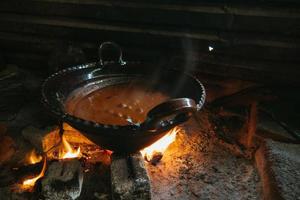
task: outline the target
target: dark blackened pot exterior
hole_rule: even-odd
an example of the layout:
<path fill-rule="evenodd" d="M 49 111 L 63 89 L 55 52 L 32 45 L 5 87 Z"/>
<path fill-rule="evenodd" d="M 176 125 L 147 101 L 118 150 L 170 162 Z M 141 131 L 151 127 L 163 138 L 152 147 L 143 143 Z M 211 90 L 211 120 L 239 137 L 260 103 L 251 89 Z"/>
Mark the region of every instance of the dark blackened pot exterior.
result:
<path fill-rule="evenodd" d="M 42 88 L 42 102 L 61 122 L 65 122 L 77 129 L 92 141 L 101 147 L 110 150 L 121 153 L 131 153 L 137 151 L 150 145 L 165 135 L 167 131 L 188 120 L 194 113 L 202 108 L 205 100 L 205 90 L 202 84 L 195 78 L 185 73 L 174 70 L 168 70 L 154 67 L 146 64 L 134 63 L 125 63 L 120 55 L 120 62 L 108 62 L 104 63 L 101 58 L 99 63 L 91 63 L 77 66 L 62 70 L 52 75 L 44 81 Z M 74 90 L 81 88 L 87 88 L 82 90 L 86 95 L 95 90 L 99 89 L 112 85 L 125 83 L 135 79 L 145 81 L 154 85 L 152 87 L 159 87 L 168 92 L 172 99 L 155 107 L 148 112 L 147 119 L 141 124 L 133 124 L 126 126 L 120 126 L 97 123 L 83 119 L 78 118 L 65 112 L 64 105 L 67 98 Z"/>

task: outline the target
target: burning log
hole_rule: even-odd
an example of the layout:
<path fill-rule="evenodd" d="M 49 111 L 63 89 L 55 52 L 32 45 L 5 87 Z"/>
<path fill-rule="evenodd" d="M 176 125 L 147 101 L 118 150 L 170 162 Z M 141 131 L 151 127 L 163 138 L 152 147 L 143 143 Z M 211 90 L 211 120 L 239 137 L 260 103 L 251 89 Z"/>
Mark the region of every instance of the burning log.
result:
<path fill-rule="evenodd" d="M 30 175 L 37 174 L 40 172 L 43 166 L 43 162 L 42 160 L 39 162 L 34 164 L 21 166 L 22 167 L 12 169 L 12 171 L 15 175 L 15 177 L 16 181 L 21 180 L 23 180 Z"/>
<path fill-rule="evenodd" d="M 152 163 L 150 164 L 155 165 L 162 159 L 163 155 L 161 152 L 154 152 L 150 160 L 149 161 L 147 157 L 144 157 L 146 161 Z"/>
<path fill-rule="evenodd" d="M 43 162 L 39 162 L 34 164 L 29 165 L 25 165 L 18 168 L 12 168 L 7 166 L 5 167 L 1 167 L 0 170 L 0 187 L 6 186 L 21 180 L 24 180 L 30 176 L 37 174 L 41 171 L 43 164 Z"/>
<path fill-rule="evenodd" d="M 175 141 L 177 133 L 181 130 L 179 127 L 174 127 L 176 128 L 171 129 L 167 134 L 157 141 L 156 142 L 140 151 L 145 160 L 153 165 L 155 165 L 161 160 L 163 156 L 163 152 L 167 149 L 169 145 Z"/>
<path fill-rule="evenodd" d="M 44 158 L 43 165 L 42 169 L 38 175 L 28 178 L 24 180 L 23 181 L 21 187 L 24 190 L 33 191 L 34 187 L 35 186 L 37 181 L 44 176 L 46 168 L 47 168 L 47 160 L 48 159 Z"/>
<path fill-rule="evenodd" d="M 45 199 L 57 200 L 64 199 L 75 199 L 79 197 L 81 192 L 83 180 L 83 174 L 80 162 L 77 160 L 71 159 L 73 160 L 63 160 L 58 162 L 54 162 L 50 164 L 44 178 L 43 178 L 41 182 L 42 188 L 42 193 Z"/>
<path fill-rule="evenodd" d="M 149 177 L 145 168 L 143 157 L 140 153 L 138 153 L 127 157 L 115 154 L 112 155 L 111 172 L 112 195 L 114 200 L 115 199 L 129 200 L 134 199 L 151 199 L 151 193 Z"/>

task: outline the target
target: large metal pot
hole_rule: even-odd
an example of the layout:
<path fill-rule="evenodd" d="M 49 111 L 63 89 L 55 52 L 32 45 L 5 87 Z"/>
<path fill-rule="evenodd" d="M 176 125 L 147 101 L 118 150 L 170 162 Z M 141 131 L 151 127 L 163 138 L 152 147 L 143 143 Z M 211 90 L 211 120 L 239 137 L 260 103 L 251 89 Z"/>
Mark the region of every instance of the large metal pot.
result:
<path fill-rule="evenodd" d="M 204 103 L 205 97 L 205 91 L 203 85 L 195 78 L 190 75 L 174 70 L 156 68 L 147 64 L 124 62 L 122 58 L 122 52 L 117 44 L 110 42 L 105 42 L 100 45 L 99 52 L 100 61 L 92 63 L 80 65 L 59 71 L 46 79 L 42 87 L 42 101 L 58 119 L 69 124 L 81 132 L 92 141 L 103 148 L 122 153 L 129 153 L 137 151 L 153 143 L 165 135 L 167 131 L 180 124 L 188 120 L 195 112 L 200 110 Z M 156 86 L 161 86 L 168 91 L 171 99 L 158 105 L 148 112 L 146 120 L 140 124 L 133 124 L 122 126 L 111 124 L 102 124 L 72 116 L 65 111 L 65 102 L 69 95 L 75 90 L 81 88 L 83 94 L 87 95 L 96 90 L 109 86 L 124 83 L 134 79 L 151 82 Z M 105 62 L 102 57 L 102 50 L 109 46 L 113 46 L 119 50 L 120 56 L 118 61 Z"/>

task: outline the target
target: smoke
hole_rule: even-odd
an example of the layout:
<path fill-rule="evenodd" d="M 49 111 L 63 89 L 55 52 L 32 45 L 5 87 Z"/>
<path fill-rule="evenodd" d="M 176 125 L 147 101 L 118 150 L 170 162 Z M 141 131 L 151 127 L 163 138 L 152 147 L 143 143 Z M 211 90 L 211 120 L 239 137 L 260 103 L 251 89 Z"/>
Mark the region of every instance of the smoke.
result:
<path fill-rule="evenodd" d="M 197 62 L 196 60 L 197 58 L 197 53 L 199 49 L 198 46 L 194 45 L 191 39 L 187 38 L 184 38 L 182 41 L 182 45 L 183 57 L 184 61 L 183 64 L 183 68 L 184 72 L 190 72 L 195 70 Z"/>

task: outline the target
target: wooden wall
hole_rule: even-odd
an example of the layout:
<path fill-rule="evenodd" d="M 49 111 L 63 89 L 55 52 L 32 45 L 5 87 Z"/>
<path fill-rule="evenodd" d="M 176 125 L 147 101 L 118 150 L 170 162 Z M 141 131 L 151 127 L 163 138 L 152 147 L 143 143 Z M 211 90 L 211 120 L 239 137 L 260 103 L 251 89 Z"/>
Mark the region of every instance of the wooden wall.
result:
<path fill-rule="evenodd" d="M 97 46 L 102 42 L 108 40 L 118 42 L 125 50 L 125 59 L 152 62 L 162 62 L 168 66 L 172 66 L 195 72 L 201 72 L 220 75 L 228 77 L 232 76 L 243 79 L 265 81 L 270 82 L 275 80 L 287 83 L 299 83 L 300 68 L 300 1 L 296 0 L 239 0 L 234 1 L 218 0 L 184 0 L 135 0 L 121 0 L 117 1 L 109 0 L 4 0 L 0 2 L 0 49 L 7 62 L 14 63 L 24 67 L 44 70 L 47 66 L 50 52 L 62 43 L 78 45 L 84 50 L 89 60 L 95 60 L 97 56 Z M 208 46 L 212 46 L 214 50 L 208 52 Z"/>

